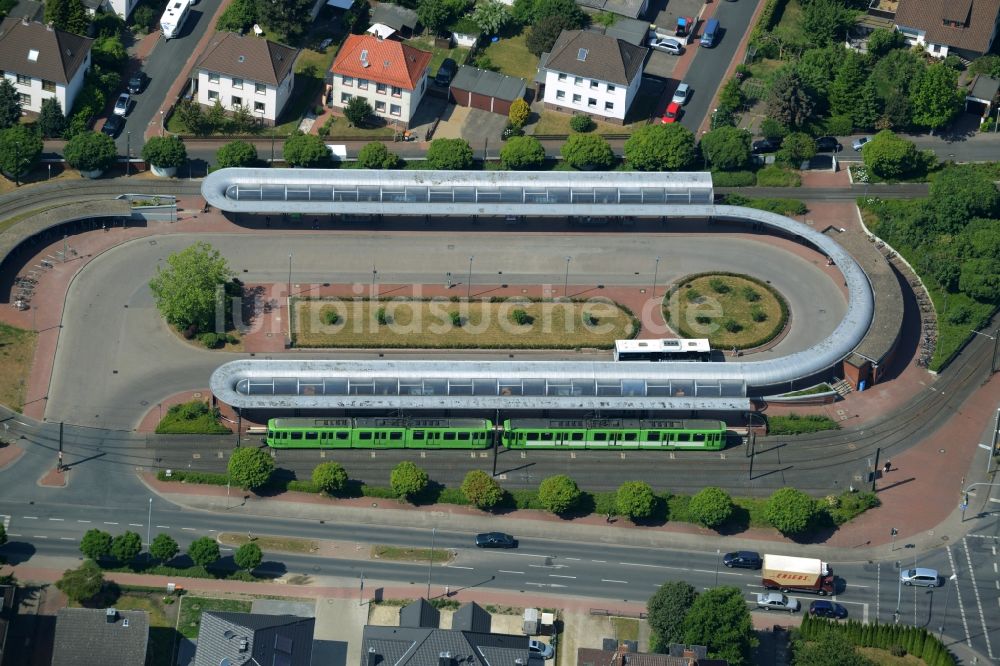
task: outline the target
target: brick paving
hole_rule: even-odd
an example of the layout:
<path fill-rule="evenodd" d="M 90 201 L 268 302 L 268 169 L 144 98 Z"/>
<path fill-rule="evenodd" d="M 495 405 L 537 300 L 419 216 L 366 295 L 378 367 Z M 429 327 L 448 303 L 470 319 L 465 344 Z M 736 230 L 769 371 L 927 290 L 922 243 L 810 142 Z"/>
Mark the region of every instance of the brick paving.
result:
<path fill-rule="evenodd" d="M 8 443 L 0 448 L 0 471 L 3 471 L 17 462 L 24 453 L 24 450 L 16 444 Z"/>
<path fill-rule="evenodd" d="M 56 467 L 52 467 L 38 480 L 38 485 L 45 487 L 62 488 L 68 485 L 71 472 L 69 469 L 61 470 Z"/>

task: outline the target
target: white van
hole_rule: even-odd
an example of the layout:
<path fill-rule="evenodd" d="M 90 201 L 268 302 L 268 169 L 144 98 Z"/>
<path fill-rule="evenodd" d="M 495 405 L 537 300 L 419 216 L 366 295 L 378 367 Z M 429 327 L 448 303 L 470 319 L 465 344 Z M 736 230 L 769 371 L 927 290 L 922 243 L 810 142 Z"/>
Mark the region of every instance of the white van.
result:
<path fill-rule="evenodd" d="M 161 30 L 166 41 L 179 35 L 182 29 L 189 12 L 191 4 L 190 0 L 169 0 L 167 7 L 161 18 L 160 23 Z"/>

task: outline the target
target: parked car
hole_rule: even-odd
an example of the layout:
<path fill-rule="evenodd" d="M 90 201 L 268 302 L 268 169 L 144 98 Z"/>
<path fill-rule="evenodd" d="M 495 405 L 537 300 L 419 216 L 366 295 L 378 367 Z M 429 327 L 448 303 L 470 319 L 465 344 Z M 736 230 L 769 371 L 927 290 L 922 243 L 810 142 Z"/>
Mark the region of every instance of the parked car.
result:
<path fill-rule="evenodd" d="M 519 542 L 511 535 L 499 532 L 491 532 L 478 534 L 475 539 L 476 546 L 482 548 L 516 548 Z"/>
<path fill-rule="evenodd" d="M 148 83 L 149 79 L 147 75 L 141 70 L 133 74 L 128 81 L 128 92 L 133 95 L 142 93 Z"/>
<path fill-rule="evenodd" d="M 678 121 L 681 114 L 681 105 L 674 101 L 669 103 L 664 115 L 661 119 L 661 123 L 667 124 L 674 123 Z"/>
<path fill-rule="evenodd" d="M 909 586 L 938 587 L 940 581 L 938 572 L 934 569 L 924 568 L 913 568 L 900 571 L 900 580 L 903 585 Z"/>
<path fill-rule="evenodd" d="M 687 83 L 681 82 L 673 94 L 672 101 L 682 106 L 685 105 L 688 100 L 690 93 L 690 88 Z"/>
<path fill-rule="evenodd" d="M 781 143 L 780 139 L 768 139 L 764 139 L 753 142 L 752 147 L 752 152 L 756 154 L 773 153 L 780 149 Z"/>
<path fill-rule="evenodd" d="M 702 47 L 711 48 L 715 46 L 720 30 L 720 25 L 718 19 L 714 18 L 710 18 L 705 25 L 700 40 L 700 44 Z"/>
<path fill-rule="evenodd" d="M 864 145 L 865 145 L 873 139 L 869 136 L 865 136 L 855 140 L 852 144 L 852 146 L 855 151 L 861 151 Z"/>
<path fill-rule="evenodd" d="M 763 562 L 761 555 L 759 553 L 751 551 L 738 551 L 725 554 L 723 558 L 723 563 L 726 567 L 735 568 L 760 569 Z"/>
<path fill-rule="evenodd" d="M 457 71 L 457 64 L 455 60 L 451 58 L 445 58 L 442 62 L 438 69 L 434 80 L 437 85 L 444 86 L 448 86 L 455 75 Z"/>
<path fill-rule="evenodd" d="M 839 152 L 843 146 L 839 143 L 835 137 L 829 136 L 824 136 L 816 139 L 815 141 L 818 151 L 823 152 Z"/>
<path fill-rule="evenodd" d="M 541 657 L 543 659 L 552 659 L 554 656 L 554 650 L 551 644 L 533 639 L 529 639 L 529 656 Z"/>
<path fill-rule="evenodd" d="M 650 39 L 648 45 L 650 48 L 664 52 L 673 55 L 680 55 L 684 52 L 684 48 L 680 41 L 674 38 L 657 36 Z"/>
<path fill-rule="evenodd" d="M 113 109 L 113 114 L 120 116 L 126 116 L 130 109 L 131 98 L 128 92 L 124 93 L 121 93 L 116 102 Z"/>
<path fill-rule="evenodd" d="M 756 595 L 757 599 L 756 603 L 757 607 L 765 610 L 779 610 L 791 612 L 797 612 L 800 608 L 800 603 L 797 599 L 789 597 L 778 592 L 770 592 L 766 593 L 759 593 Z"/>
<path fill-rule="evenodd" d="M 125 120 L 123 116 L 111 115 L 106 120 L 101 130 L 102 133 L 114 138 L 116 138 L 121 132 L 125 124 Z"/>
<path fill-rule="evenodd" d="M 815 616 L 836 619 L 842 619 L 847 617 L 848 613 L 845 607 L 835 602 L 827 600 L 818 600 L 811 603 L 809 609 L 809 614 Z"/>

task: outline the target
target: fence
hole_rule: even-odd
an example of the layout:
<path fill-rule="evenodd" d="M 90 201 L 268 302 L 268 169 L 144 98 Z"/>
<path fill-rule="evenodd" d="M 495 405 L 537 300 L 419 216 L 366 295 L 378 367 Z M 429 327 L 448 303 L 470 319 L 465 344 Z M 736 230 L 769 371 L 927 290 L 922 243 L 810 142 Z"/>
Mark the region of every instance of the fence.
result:
<path fill-rule="evenodd" d="M 590 615 L 599 616 L 627 617 L 628 618 L 647 619 L 647 612 L 642 612 L 634 613 L 636 612 L 615 611 L 604 609 L 599 609 L 591 608 L 589 611 Z"/>

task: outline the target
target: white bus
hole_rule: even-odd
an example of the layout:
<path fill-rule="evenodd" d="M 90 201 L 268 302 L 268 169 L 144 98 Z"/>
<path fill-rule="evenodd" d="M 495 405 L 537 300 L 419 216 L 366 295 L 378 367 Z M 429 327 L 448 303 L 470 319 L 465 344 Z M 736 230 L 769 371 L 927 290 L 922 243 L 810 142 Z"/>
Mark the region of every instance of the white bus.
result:
<path fill-rule="evenodd" d="M 162 16 L 160 22 L 160 27 L 165 39 L 168 40 L 180 34 L 182 28 L 187 17 L 192 3 L 188 0 L 169 0 L 166 10 Z"/>
<path fill-rule="evenodd" d="M 614 361 L 712 361 L 712 352 L 708 339 L 644 339 L 642 340 L 616 340 L 615 344 Z"/>

